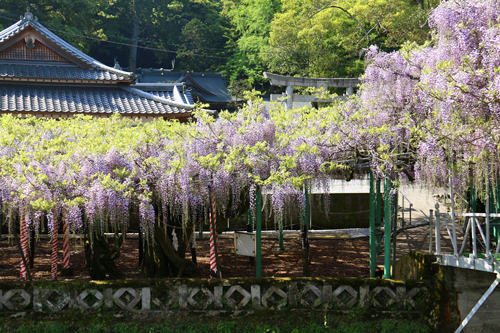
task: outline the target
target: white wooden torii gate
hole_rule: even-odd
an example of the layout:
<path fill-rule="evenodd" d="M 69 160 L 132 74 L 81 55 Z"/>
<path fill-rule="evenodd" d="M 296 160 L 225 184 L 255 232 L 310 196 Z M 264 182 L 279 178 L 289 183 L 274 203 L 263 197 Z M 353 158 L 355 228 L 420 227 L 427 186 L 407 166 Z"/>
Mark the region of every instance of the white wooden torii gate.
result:
<path fill-rule="evenodd" d="M 354 88 L 358 86 L 361 82 L 359 78 L 318 78 L 296 77 L 280 75 L 267 72 L 263 72 L 264 77 L 270 80 L 271 85 L 280 86 L 286 86 L 286 93 L 282 95 L 280 94 L 271 94 L 271 101 L 278 101 L 280 98 L 287 97 L 286 102 L 286 108 L 291 109 L 293 105 L 293 102 L 333 102 L 335 99 L 322 99 L 312 95 L 297 95 L 293 93 L 293 86 L 299 86 L 323 88 L 325 92 L 328 87 L 337 87 L 346 88 L 346 95 L 352 95 Z M 345 97 L 336 97 L 340 99 Z"/>

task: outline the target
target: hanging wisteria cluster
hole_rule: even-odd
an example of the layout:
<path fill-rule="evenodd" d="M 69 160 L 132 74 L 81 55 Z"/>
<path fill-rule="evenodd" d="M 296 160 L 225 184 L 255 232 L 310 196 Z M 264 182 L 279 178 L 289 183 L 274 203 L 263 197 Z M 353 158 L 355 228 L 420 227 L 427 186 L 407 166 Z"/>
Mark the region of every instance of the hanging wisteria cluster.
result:
<path fill-rule="evenodd" d="M 464 192 L 473 187 L 483 195 L 488 181 L 491 187 L 497 187 L 500 174 L 499 146 L 500 142 L 500 74 L 500 2 L 495 0 L 460 0 L 444 2 L 430 14 L 429 24 L 433 31 L 432 39 L 424 46 L 406 45 L 401 51 L 390 53 L 379 52 L 374 46 L 368 52 L 369 65 L 364 78 L 364 86 L 360 95 L 360 106 L 373 113 L 382 126 L 398 121 L 401 126 L 394 126 L 394 139 L 415 151 L 417 178 L 427 183 L 440 185 L 448 184 L 451 175 L 455 189 Z M 405 150 L 400 145 L 390 144 L 387 149 Z"/>

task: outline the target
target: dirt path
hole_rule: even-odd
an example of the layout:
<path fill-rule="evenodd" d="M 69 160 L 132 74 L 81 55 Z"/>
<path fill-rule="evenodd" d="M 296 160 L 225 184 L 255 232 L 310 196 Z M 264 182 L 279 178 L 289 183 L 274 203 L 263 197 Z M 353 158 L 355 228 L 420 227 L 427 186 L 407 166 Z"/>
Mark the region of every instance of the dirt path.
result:
<path fill-rule="evenodd" d="M 368 238 L 353 239 L 349 238 L 310 239 L 312 261 L 310 266 L 311 276 L 316 277 L 369 277 L 369 253 Z M 284 243 L 285 251 L 278 251 L 278 239 L 265 237 L 262 241 L 262 277 L 295 277 L 302 276 L 302 253 L 299 240 L 295 238 L 285 238 Z M 255 277 L 255 269 L 249 264 L 247 256 L 236 256 L 236 269 L 235 265 L 234 242 L 232 238 L 220 237 L 219 242 L 219 250 L 221 270 L 224 278 L 237 277 Z M 0 281 L 15 280 L 19 279 L 19 268 L 20 258 L 17 248 L 13 244 L 9 244 L 5 238 L 0 243 Z M 134 239 L 127 239 L 122 246 L 122 256 L 116 261 L 118 266 L 130 279 L 145 278 L 138 267 L 138 241 Z M 33 280 L 50 280 L 50 245 L 48 239 L 42 239 L 36 243 L 34 267 L 32 271 Z M 74 269 L 75 275 L 71 277 L 59 277 L 60 280 L 90 280 L 86 270 L 82 245 L 79 241 L 72 240 L 71 249 L 71 264 Z M 209 249 L 208 238 L 197 240 L 198 247 L 197 254 L 199 274 L 195 277 L 205 278 L 209 276 Z M 62 241 L 59 241 L 59 249 L 62 249 Z M 61 250 L 58 258 L 62 260 Z M 186 257 L 190 257 L 189 248 Z"/>

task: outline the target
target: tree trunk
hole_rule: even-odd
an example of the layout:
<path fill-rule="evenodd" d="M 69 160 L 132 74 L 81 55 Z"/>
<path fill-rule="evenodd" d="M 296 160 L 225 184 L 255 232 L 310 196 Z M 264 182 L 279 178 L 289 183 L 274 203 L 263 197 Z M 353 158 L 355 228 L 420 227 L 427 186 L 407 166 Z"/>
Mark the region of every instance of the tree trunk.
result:
<path fill-rule="evenodd" d="M 179 246 L 177 251 L 175 250 L 170 236 L 173 230 L 169 225 L 166 229 L 163 222 L 158 222 L 155 226 L 154 240 L 146 240 L 146 250 L 144 254 L 143 269 L 144 273 L 150 278 L 179 277 L 190 277 L 199 272 L 196 265 L 193 261 L 185 258 L 185 254 L 193 229 L 188 227 L 184 230 L 180 228 L 176 229 Z"/>
<path fill-rule="evenodd" d="M 302 227 L 301 238 L 302 236 L 302 245 L 303 265 L 303 276 L 308 277 L 310 276 L 310 268 L 309 266 L 311 262 L 310 253 L 310 248 L 308 240 L 307 229 L 305 223 Z"/>
<path fill-rule="evenodd" d="M 131 44 L 129 59 L 129 65 L 128 72 L 135 72 L 136 66 L 137 56 L 137 52 L 138 40 L 140 32 L 140 22 L 142 7 L 142 0 L 133 0 L 134 18 L 132 28 Z"/>
<path fill-rule="evenodd" d="M 92 280 L 119 279 L 125 278 L 125 276 L 116 266 L 114 261 L 120 256 L 120 247 L 123 243 L 124 235 L 119 236 L 115 233 L 114 240 L 114 246 L 110 248 L 107 237 L 103 235 L 96 235 L 95 234 L 91 244 L 88 238 L 88 234 L 86 234 L 85 241 L 85 250 L 87 269 Z"/>

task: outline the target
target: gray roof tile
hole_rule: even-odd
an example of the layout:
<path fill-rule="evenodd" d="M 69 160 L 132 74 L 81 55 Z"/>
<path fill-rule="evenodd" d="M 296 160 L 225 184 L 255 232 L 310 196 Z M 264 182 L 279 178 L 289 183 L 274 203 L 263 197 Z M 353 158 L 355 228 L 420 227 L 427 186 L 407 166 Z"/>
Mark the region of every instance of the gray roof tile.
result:
<path fill-rule="evenodd" d="M 0 84 L 0 111 L 7 111 L 18 112 L 27 111 L 35 113 L 42 112 L 54 112 L 96 114 L 113 113 L 118 112 L 124 114 L 160 114 L 187 113 L 192 111 L 193 106 L 184 103 L 174 98 L 170 99 L 166 96 L 155 96 L 127 86 L 112 86 L 108 87 L 86 86 L 63 86 L 36 84 L 29 85 L 15 84 Z"/>

